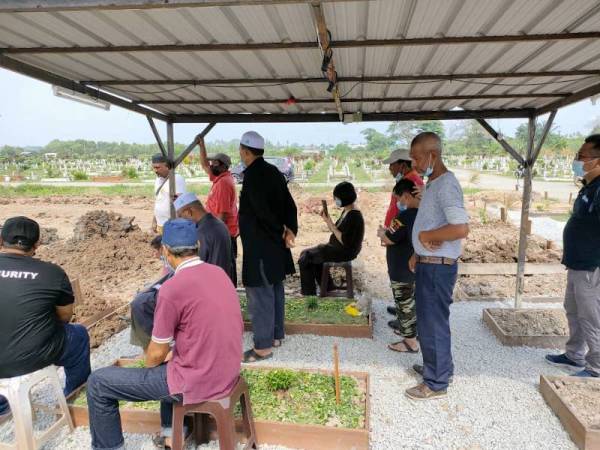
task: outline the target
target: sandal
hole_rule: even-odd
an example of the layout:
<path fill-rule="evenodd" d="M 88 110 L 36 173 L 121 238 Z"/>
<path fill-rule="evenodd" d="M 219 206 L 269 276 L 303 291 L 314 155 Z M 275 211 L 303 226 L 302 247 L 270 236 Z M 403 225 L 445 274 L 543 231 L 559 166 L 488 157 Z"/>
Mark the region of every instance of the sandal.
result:
<path fill-rule="evenodd" d="M 274 339 L 273 342 L 272 346 L 273 348 L 277 348 L 281 347 L 283 343 L 283 339 Z"/>
<path fill-rule="evenodd" d="M 245 352 L 244 351 L 242 362 L 245 363 L 250 363 L 259 362 L 273 357 L 273 353 L 263 356 L 259 355 L 254 349 L 250 349 Z"/>
<path fill-rule="evenodd" d="M 415 349 L 411 347 L 408 345 L 406 340 L 402 340 L 388 345 L 388 349 L 389 349 L 396 352 L 403 353 L 419 353 L 419 348 Z M 398 349 L 398 345 L 400 345 L 401 343 L 404 347 L 404 350 L 402 350 Z"/>

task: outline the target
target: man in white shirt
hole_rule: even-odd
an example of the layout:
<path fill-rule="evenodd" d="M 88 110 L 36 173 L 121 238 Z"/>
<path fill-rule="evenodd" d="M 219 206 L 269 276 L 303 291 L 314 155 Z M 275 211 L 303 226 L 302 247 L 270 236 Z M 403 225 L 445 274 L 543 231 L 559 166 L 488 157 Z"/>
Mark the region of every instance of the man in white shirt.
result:
<path fill-rule="evenodd" d="M 178 174 L 175 175 L 175 193 L 171 195 L 168 178 L 172 165 L 162 154 L 157 154 L 152 157 L 152 167 L 156 177 L 154 188 L 155 198 L 154 215 L 152 227 L 152 231 L 162 234 L 162 229 L 165 222 L 171 218 L 170 214 L 171 210 L 171 200 L 186 192 L 186 186 L 184 178 Z"/>

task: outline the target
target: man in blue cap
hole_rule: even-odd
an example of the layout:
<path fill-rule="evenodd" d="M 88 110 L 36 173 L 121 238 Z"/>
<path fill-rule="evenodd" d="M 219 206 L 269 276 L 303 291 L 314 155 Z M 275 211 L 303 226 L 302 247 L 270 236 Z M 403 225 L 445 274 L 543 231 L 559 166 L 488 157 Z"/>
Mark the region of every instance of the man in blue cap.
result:
<path fill-rule="evenodd" d="M 138 402 L 160 399 L 162 434 L 155 438 L 155 443 L 164 447 L 170 445 L 173 402 L 192 404 L 229 395 L 239 377 L 242 346 L 243 325 L 239 301 L 235 288 L 227 275 L 221 268 L 199 259 L 196 224 L 183 218 L 166 221 L 163 231 L 162 252 L 169 263 L 175 270 L 174 276 L 162 285 L 159 294 L 152 337 L 145 356 L 145 368 L 106 367 L 93 372 L 88 381 L 87 394 L 93 450 L 107 449 L 118 450 L 125 446 L 119 414 L 119 400 Z"/>
<path fill-rule="evenodd" d="M 199 256 L 202 261 L 219 266 L 232 278 L 231 241 L 227 226 L 220 220 L 207 211 L 194 193 L 186 193 L 179 196 L 174 202 L 174 206 L 178 217 L 187 219 L 196 223 L 197 229 L 197 235 L 199 243 Z"/>

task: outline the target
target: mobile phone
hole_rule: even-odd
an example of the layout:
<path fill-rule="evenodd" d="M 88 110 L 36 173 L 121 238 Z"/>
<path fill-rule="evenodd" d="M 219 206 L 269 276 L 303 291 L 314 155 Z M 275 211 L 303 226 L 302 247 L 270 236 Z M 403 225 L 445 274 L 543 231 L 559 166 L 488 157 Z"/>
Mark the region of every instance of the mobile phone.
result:
<path fill-rule="evenodd" d="M 328 216 L 328 209 L 326 200 L 322 200 L 321 202 L 322 204 L 322 208 L 324 213 Z"/>

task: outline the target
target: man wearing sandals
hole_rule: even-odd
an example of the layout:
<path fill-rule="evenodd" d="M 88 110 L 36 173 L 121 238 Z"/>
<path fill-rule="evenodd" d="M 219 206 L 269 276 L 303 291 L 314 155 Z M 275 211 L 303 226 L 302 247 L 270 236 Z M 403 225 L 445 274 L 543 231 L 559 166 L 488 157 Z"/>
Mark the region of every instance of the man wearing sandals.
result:
<path fill-rule="evenodd" d="M 283 176 L 277 168 L 264 160 L 264 138 L 255 132 L 250 130 L 241 137 L 239 150 L 241 161 L 246 166 L 240 198 L 239 215 L 239 226 L 243 249 L 242 278 L 248 300 L 248 307 L 254 334 L 254 346 L 244 353 L 243 362 L 254 362 L 272 357 L 272 348 L 280 346 L 284 335 L 284 325 L 285 303 L 283 282 L 286 275 L 295 272 L 291 251 L 298 228 L 297 221 L 297 209 Z"/>
<path fill-rule="evenodd" d="M 230 278 L 220 267 L 202 262 L 198 256 L 197 228 L 194 222 L 184 219 L 166 221 L 163 231 L 162 246 L 164 256 L 175 270 L 174 276 L 160 287 L 151 340 L 146 352 L 145 368 L 106 367 L 93 372 L 88 381 L 87 390 L 92 448 L 96 450 L 115 450 L 123 448 L 124 442 L 119 414 L 119 400 L 137 402 L 160 400 L 162 434 L 153 440 L 160 447 L 170 446 L 173 402 L 192 404 L 227 396 L 239 379 L 243 328 L 239 299 Z"/>
<path fill-rule="evenodd" d="M 415 270 L 417 327 L 423 360 L 423 366 L 415 365 L 414 370 L 423 375 L 423 382 L 407 390 L 406 395 L 413 400 L 426 400 L 445 396 L 449 382 L 454 370 L 451 351 L 451 336 L 449 318 L 453 291 L 457 276 L 457 260 L 461 253 L 461 240 L 467 237 L 469 231 L 468 222 L 468 215 L 464 207 L 463 194 L 459 183 L 454 174 L 448 171 L 442 160 L 442 143 L 438 135 L 431 132 L 422 132 L 412 140 L 410 153 L 414 168 L 428 179 L 420 204 L 412 232 L 412 239 L 415 252 L 409 264 Z"/>
<path fill-rule="evenodd" d="M 408 262 L 414 252 L 412 244 L 412 229 L 418 210 L 419 200 L 414 193 L 415 183 L 408 179 L 402 179 L 394 186 L 393 193 L 399 213 L 390 223 L 388 227 L 379 227 L 378 236 L 386 247 L 386 255 L 388 272 L 395 301 L 395 306 L 397 318 L 397 325 L 394 329 L 394 333 L 402 337 L 403 339 L 388 346 L 389 350 L 405 353 L 417 353 L 419 349 L 417 337 L 417 330 L 416 309 L 414 296 L 415 284 L 415 275 L 409 268 Z"/>

